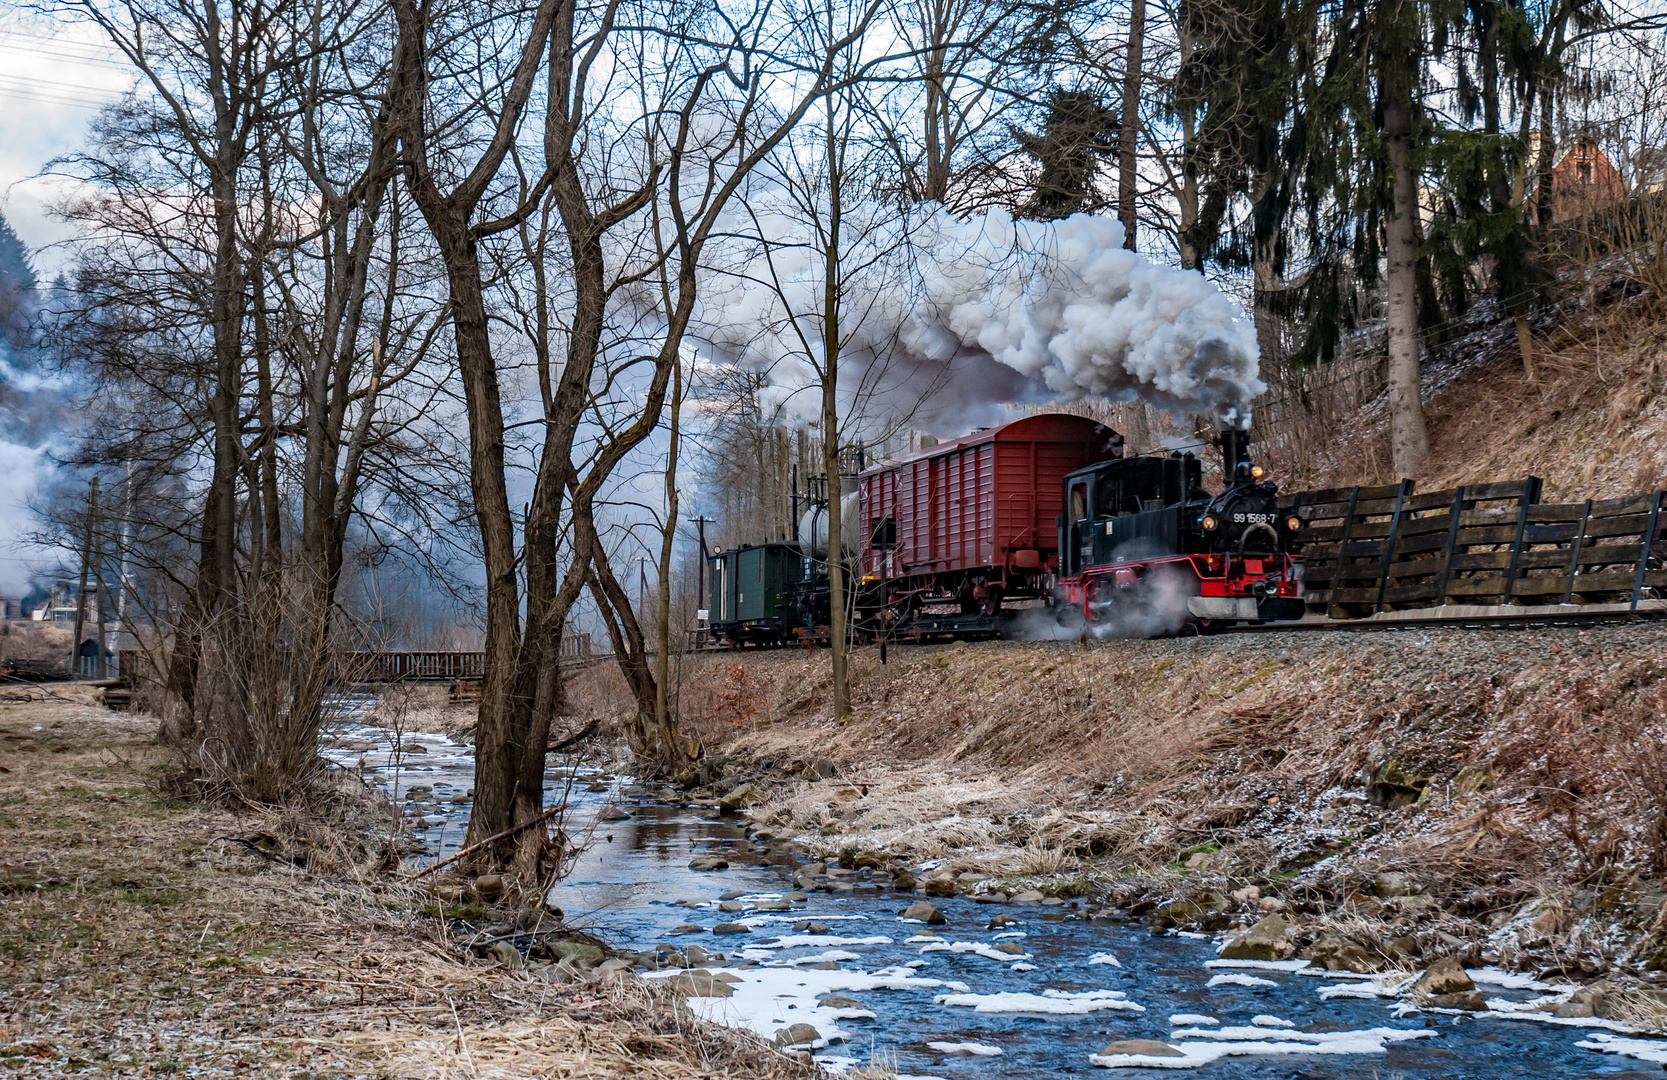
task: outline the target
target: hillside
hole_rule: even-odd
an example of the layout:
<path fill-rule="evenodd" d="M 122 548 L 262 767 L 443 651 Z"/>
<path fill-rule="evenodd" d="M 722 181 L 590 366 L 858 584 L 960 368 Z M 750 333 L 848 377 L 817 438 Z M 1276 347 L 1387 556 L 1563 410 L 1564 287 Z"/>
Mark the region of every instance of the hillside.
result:
<path fill-rule="evenodd" d="M 1573 305 L 1547 318 L 1537 330 L 1533 381 L 1529 381 L 1509 325 L 1483 320 L 1426 361 L 1425 378 L 1431 457 L 1413 477 L 1421 491 L 1534 475 L 1545 480 L 1543 502 L 1568 502 L 1628 495 L 1667 487 L 1667 314 L 1651 297 L 1636 297 L 1617 305 Z M 1283 487 L 1313 488 L 1394 482 L 1388 450 L 1386 402 L 1368 363 L 1294 374 L 1269 394 L 1283 406 L 1263 427 L 1268 451 L 1283 471 Z"/>

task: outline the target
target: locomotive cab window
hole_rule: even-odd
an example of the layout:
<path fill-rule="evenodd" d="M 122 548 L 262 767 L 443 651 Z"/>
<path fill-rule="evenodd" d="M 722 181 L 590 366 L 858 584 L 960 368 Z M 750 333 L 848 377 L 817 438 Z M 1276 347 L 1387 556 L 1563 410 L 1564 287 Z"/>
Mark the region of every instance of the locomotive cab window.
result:
<path fill-rule="evenodd" d="M 1087 485 L 1083 483 L 1072 485 L 1070 497 L 1070 516 L 1072 521 L 1079 521 L 1087 518 Z"/>

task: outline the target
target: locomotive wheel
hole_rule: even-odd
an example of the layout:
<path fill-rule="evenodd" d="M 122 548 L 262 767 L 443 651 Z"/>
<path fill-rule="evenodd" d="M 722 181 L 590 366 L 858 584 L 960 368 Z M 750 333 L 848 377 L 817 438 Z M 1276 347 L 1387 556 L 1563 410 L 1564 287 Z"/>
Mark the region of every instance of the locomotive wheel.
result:
<path fill-rule="evenodd" d="M 992 585 L 986 587 L 986 594 L 982 606 L 984 616 L 993 618 L 999 614 L 1002 606 L 1003 594 L 1001 587 Z"/>

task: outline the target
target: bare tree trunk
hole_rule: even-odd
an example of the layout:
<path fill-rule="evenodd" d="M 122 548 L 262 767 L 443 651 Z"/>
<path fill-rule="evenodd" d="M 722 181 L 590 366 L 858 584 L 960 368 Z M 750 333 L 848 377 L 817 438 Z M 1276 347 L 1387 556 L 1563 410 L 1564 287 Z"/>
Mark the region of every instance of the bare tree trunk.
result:
<path fill-rule="evenodd" d="M 1197 105 L 1192 99 L 1178 103 L 1182 133 L 1181 169 L 1182 179 L 1177 195 L 1179 218 L 1176 237 L 1180 263 L 1183 268 L 1203 272 L 1202 257 L 1195 238 L 1199 209 L 1199 175 L 1197 145 Z M 1185 72 L 1193 61 L 1197 44 L 1187 16 L 1187 4 L 1178 7 L 1176 23 L 1178 38 L 1180 71 Z"/>
<path fill-rule="evenodd" d="M 1278 273 L 1275 253 L 1276 235 L 1253 238 L 1253 320 L 1261 359 L 1265 363 L 1279 359 L 1283 350 L 1278 316 L 1269 306 L 1270 299 L 1285 285 L 1282 276 Z"/>
<path fill-rule="evenodd" d="M 1558 95 L 1557 88 L 1548 72 L 1541 72 L 1540 99 L 1540 144 L 1536 162 L 1537 182 L 1535 213 L 1535 223 L 1542 236 L 1551 227 L 1554 211 L 1553 188 L 1553 168 L 1555 164 L 1556 132 L 1554 120 Z M 1555 27 L 1550 51 L 1542 62 L 1548 67 L 1559 61 L 1564 35 L 1563 21 L 1559 19 Z"/>
<path fill-rule="evenodd" d="M 426 113 L 428 102 L 428 9 L 412 0 L 394 0 L 398 32 L 392 69 L 392 96 L 412 192 L 434 238 L 446 272 L 457 362 L 464 391 L 469 431 L 471 492 L 482 541 L 486 597 L 485 667 L 476 733 L 475 798 L 465 843 L 473 845 L 515 826 L 517 800 L 542 799 L 543 746 L 536 751 L 540 783 L 523 796 L 526 734 L 516 696 L 522 644 L 514 521 L 506 486 L 503 410 L 487 315 L 473 216 L 508 151 L 537 76 L 555 14 L 556 0 L 541 0 L 532 17 L 514 77 L 495 113 L 495 130 L 468 172 L 451 192 L 442 191 L 431 165 Z M 481 868 L 506 865 L 518 843 L 513 837 L 482 849 L 474 863 Z"/>
<path fill-rule="evenodd" d="M 1136 204 L 1138 165 L 1136 153 L 1139 125 L 1146 0 L 1131 0 L 1128 40 L 1123 79 L 1121 120 L 1119 138 L 1118 214 L 1124 230 L 1124 248 L 1137 251 L 1138 210 Z"/>
<path fill-rule="evenodd" d="M 1393 182 L 1391 208 L 1386 218 L 1388 379 L 1393 467 L 1397 476 L 1411 476 L 1424 464 L 1430 449 L 1421 397 L 1421 373 L 1416 271 L 1418 239 L 1420 234 L 1418 196 L 1412 161 L 1413 110 L 1412 79 L 1408 57 L 1385 54 L 1379 59 L 1382 66 L 1384 136 Z"/>
<path fill-rule="evenodd" d="M 842 211 L 842 147 L 835 135 L 834 120 L 829 117 L 826 138 L 829 173 L 828 219 L 823 252 L 825 273 L 822 337 L 822 463 L 826 484 L 828 527 L 827 557 L 830 593 L 830 654 L 834 716 L 839 720 L 851 714 L 848 668 L 848 650 L 843 545 L 843 530 L 839 460 L 840 426 L 837 405 L 838 373 L 841 344 L 841 307 L 840 278 Z"/>
<path fill-rule="evenodd" d="M 680 418 L 683 391 L 681 363 L 675 363 L 672 374 L 672 389 L 669 401 L 669 443 L 665 470 L 666 522 L 662 534 L 658 565 L 658 598 L 657 655 L 655 690 L 655 718 L 662 743 L 669 746 L 680 741 L 669 703 L 671 632 L 671 579 L 673 552 L 679 509 L 676 475 L 679 454 Z"/>

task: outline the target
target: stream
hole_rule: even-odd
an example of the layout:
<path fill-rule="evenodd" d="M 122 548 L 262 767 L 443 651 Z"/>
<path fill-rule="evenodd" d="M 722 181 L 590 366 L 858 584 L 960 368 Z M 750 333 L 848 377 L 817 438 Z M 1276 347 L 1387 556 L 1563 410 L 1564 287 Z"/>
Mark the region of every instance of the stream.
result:
<path fill-rule="evenodd" d="M 792 844 L 752 842 L 742 815 L 669 804 L 672 792 L 644 789 L 578 761 L 554 761 L 547 773 L 546 804 L 569 801 L 566 830 L 585 850 L 548 896 L 568 921 L 639 957 L 647 978 L 675 978 L 685 964 L 729 984 L 730 996 L 691 996 L 690 1005 L 708 1019 L 773 1036 L 795 1024 L 810 1025 L 794 1034 L 831 1072 L 879 1061 L 904 1076 L 983 1080 L 1081 1075 L 1156 1077 L 1182 1068 L 1202 1077 L 1335 1080 L 1526 1080 L 1541 1077 L 1661 1078 L 1667 1058 L 1667 1040 L 1626 1037 L 1599 1019 L 1550 1021 L 1545 1013 L 1445 1014 L 1412 1010 L 1363 975 L 1296 971 L 1298 962 L 1270 965 L 1215 960 L 1216 944 L 1200 935 L 1157 936 L 1139 924 L 1090 921 L 1072 905 L 994 905 L 962 897 L 933 899 L 948 922 L 932 927 L 898 917 L 919 895 L 880 889 L 859 873 L 834 876 L 836 892 L 793 893 L 789 875 L 805 858 Z M 323 754 L 380 786 L 405 808 L 430 856 L 443 857 L 460 849 L 470 808 L 472 749 L 435 734 L 407 733 L 396 756 L 387 730 L 349 723 L 327 735 Z M 1558 989 L 1500 972 L 1471 972 L 1496 1011 Z M 1120 1048 L 1140 1056 L 1097 1057 L 1107 1043 L 1161 1039 L 1183 1055 L 1152 1058 L 1153 1045 Z M 688 863 L 701 854 L 723 856 L 729 869 L 696 871 Z M 718 924 L 746 932 L 711 933 Z M 997 915 L 1017 921 L 993 928 Z"/>

